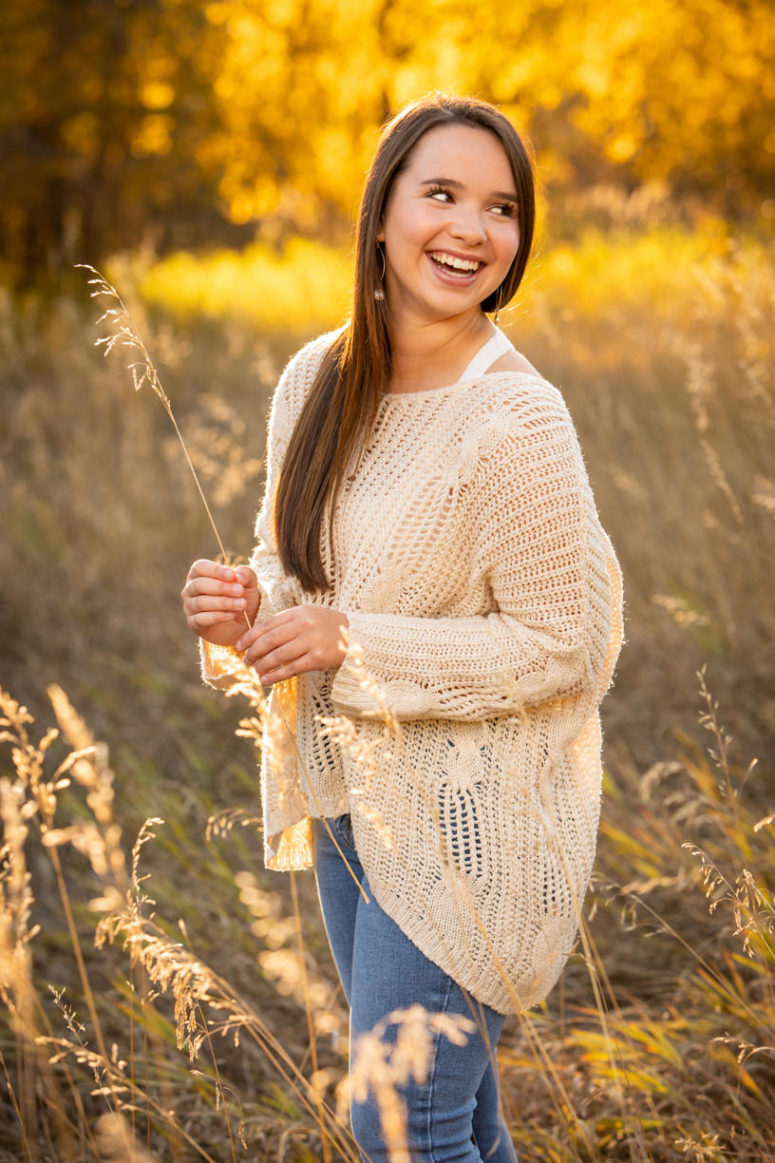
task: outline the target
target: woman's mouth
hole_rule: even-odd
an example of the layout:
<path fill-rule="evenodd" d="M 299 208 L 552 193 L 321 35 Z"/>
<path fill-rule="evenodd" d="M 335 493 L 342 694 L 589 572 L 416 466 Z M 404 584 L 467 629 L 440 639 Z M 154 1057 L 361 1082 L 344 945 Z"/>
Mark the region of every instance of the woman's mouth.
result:
<path fill-rule="evenodd" d="M 484 264 L 480 261 L 475 259 L 466 259 L 447 252 L 439 251 L 437 252 L 428 252 L 428 256 L 434 267 L 446 276 L 457 281 L 470 281 Z"/>

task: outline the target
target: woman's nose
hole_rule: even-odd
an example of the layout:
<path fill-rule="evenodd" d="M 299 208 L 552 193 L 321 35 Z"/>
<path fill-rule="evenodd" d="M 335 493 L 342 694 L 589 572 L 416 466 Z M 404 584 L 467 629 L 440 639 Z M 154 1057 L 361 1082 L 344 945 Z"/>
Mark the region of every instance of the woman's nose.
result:
<path fill-rule="evenodd" d="M 486 232 L 482 216 L 478 208 L 467 208 L 459 203 L 457 212 L 449 226 L 450 233 L 455 237 L 472 244 L 486 240 Z"/>

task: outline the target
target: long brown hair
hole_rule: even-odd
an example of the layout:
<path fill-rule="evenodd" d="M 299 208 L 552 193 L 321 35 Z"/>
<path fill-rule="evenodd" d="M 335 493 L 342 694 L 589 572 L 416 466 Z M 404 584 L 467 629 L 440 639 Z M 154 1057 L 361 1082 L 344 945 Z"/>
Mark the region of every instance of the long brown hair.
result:
<path fill-rule="evenodd" d="M 353 311 L 348 326 L 326 353 L 295 426 L 280 473 L 275 502 L 275 527 L 279 555 L 286 572 L 297 577 L 306 591 L 326 591 L 331 587 L 323 556 L 333 565 L 332 545 L 322 546 L 323 523 L 326 513 L 332 516 L 345 474 L 365 447 L 381 396 L 390 383 L 391 365 L 387 302 L 374 296 L 381 285 L 382 271 L 376 239 L 393 182 L 406 167 L 411 154 L 421 137 L 432 128 L 456 123 L 488 130 L 498 138 L 508 158 L 516 185 L 519 238 L 518 251 L 501 285 L 479 305 L 486 313 L 507 305 L 521 282 L 532 244 L 535 216 L 534 174 L 526 147 L 509 121 L 493 106 L 477 100 L 433 94 L 408 105 L 384 127 L 365 184 L 358 221 Z"/>

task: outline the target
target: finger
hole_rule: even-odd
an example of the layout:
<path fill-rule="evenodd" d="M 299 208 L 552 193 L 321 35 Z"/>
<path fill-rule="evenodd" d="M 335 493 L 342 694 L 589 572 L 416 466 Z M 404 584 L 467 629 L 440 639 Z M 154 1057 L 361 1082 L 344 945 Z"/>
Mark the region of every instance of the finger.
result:
<path fill-rule="evenodd" d="M 295 622 L 286 618 L 284 613 L 272 618 L 266 622 L 254 626 L 244 634 L 235 645 L 237 650 L 247 650 L 262 639 L 261 650 L 262 654 L 299 636 L 299 629 Z"/>
<path fill-rule="evenodd" d="M 253 569 L 246 565 L 241 565 L 236 568 L 235 573 L 236 580 L 246 587 L 257 587 L 257 577 Z"/>
<path fill-rule="evenodd" d="M 216 595 L 224 597 L 229 596 L 236 598 L 241 598 L 245 596 L 245 587 L 239 582 L 229 583 L 209 577 L 202 577 L 188 580 L 181 591 L 184 600 L 202 595 Z"/>
<path fill-rule="evenodd" d="M 247 652 L 254 644 L 263 631 L 262 625 L 255 625 L 246 630 L 234 645 L 236 650 L 240 652 Z"/>
<path fill-rule="evenodd" d="M 310 655 L 304 654 L 298 659 L 273 668 L 264 672 L 259 671 L 260 681 L 265 685 L 273 685 L 291 678 L 303 673 L 317 669 Z"/>
<path fill-rule="evenodd" d="M 221 597 L 205 594 L 194 597 L 187 597 L 183 603 L 187 614 L 202 613 L 221 611 L 231 611 L 233 615 L 242 612 L 246 606 L 245 598 Z"/>
<path fill-rule="evenodd" d="M 245 588 L 243 584 L 236 580 L 229 582 L 219 579 L 208 577 L 199 577 L 188 580 L 184 588 L 189 594 L 204 593 L 227 593 L 231 592 L 243 594 Z"/>
<path fill-rule="evenodd" d="M 249 660 L 249 664 L 255 666 L 256 670 L 262 675 L 281 665 L 291 664 L 308 653 L 304 644 L 295 640 L 284 646 L 267 653 L 255 654 Z"/>
<path fill-rule="evenodd" d="M 199 559 L 193 563 L 188 575 L 189 579 L 203 577 L 209 577 L 218 579 L 222 581 L 234 581 L 236 577 L 236 571 L 232 568 L 208 559 Z"/>
<path fill-rule="evenodd" d="M 216 625 L 233 621 L 233 615 L 229 613 L 213 612 L 203 612 L 199 613 L 195 613 L 187 617 L 187 622 L 190 628 L 198 633 L 202 633 Z"/>
<path fill-rule="evenodd" d="M 260 640 L 253 644 L 245 653 L 244 657 L 246 662 L 261 672 L 265 669 L 269 669 L 274 665 L 290 662 L 308 652 L 304 642 L 296 638 L 292 638 L 287 641 L 275 646 L 271 649 L 266 648 L 264 642 Z"/>

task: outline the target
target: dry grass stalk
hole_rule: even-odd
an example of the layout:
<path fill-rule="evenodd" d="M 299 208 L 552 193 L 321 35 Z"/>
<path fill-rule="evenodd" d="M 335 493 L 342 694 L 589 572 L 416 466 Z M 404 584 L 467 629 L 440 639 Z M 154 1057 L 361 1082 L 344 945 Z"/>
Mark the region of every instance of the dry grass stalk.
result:
<path fill-rule="evenodd" d="M 29 924 L 34 898 L 25 852 L 32 822 L 36 822 L 43 845 L 51 860 L 80 980 L 102 1063 L 108 1060 L 106 1044 L 89 981 L 58 849 L 66 838 L 53 825 L 59 794 L 71 785 L 69 775 L 90 764 L 91 748 L 71 752 L 49 778 L 43 772 L 47 754 L 59 733 L 51 728 L 34 744 L 27 729 L 34 723 L 31 714 L 0 688 L 0 742 L 10 743 L 16 781 L 0 780 L 0 812 L 5 830 L 2 849 L 3 871 L 0 881 L 0 956 L 0 995 L 11 1017 L 17 1041 L 17 1084 L 22 1103 L 16 1107 L 23 1144 L 33 1158 L 37 1134 L 36 1079 L 41 1077 L 48 1107 L 54 1112 L 54 1128 L 59 1148 L 67 1151 L 72 1129 L 64 1112 L 65 1102 L 45 1051 L 53 1034 L 36 989 L 31 946 L 40 929 Z M 110 1106 L 121 1107 L 123 1086 L 105 1083 L 106 1073 L 100 1069 L 94 1074 Z M 68 1071 L 63 1078 L 81 1118 L 84 1109 Z M 89 841 L 84 847 L 91 856 L 101 847 L 100 838 L 88 829 Z M 82 1141 L 92 1139 L 87 1125 L 78 1132 Z M 74 1030 L 73 1017 L 64 1009 L 66 1019 Z M 72 833 L 82 839 L 83 832 L 76 826 Z M 97 808 L 100 798 L 98 793 L 93 804 Z M 96 861 L 106 871 L 106 862 Z M 98 781 L 92 789 L 99 793 Z"/>
<path fill-rule="evenodd" d="M 339 1089 L 341 1112 L 350 1102 L 363 1103 L 373 1094 L 379 1110 L 380 1122 L 390 1163 L 412 1163 L 408 1145 L 406 1104 L 401 1094 L 401 1088 L 412 1082 L 425 1086 L 433 1058 L 435 1037 L 442 1036 L 457 1046 L 464 1046 L 476 1027 L 473 1021 L 460 1015 L 428 1012 L 419 1004 L 406 1009 L 391 1012 L 371 1030 L 360 1035 L 355 1045 L 350 1074 Z M 395 1037 L 388 1037 L 388 1031 L 395 1027 Z"/>
<path fill-rule="evenodd" d="M 106 356 L 116 347 L 124 348 L 140 357 L 128 364 L 136 392 L 147 383 L 161 402 L 172 424 L 185 457 L 223 558 L 227 555 L 196 470 L 174 415 L 171 402 L 164 390 L 156 368 L 132 316 L 116 288 L 95 268 L 87 264 L 77 264 L 77 269 L 84 269 L 92 276 L 88 281 L 91 298 L 106 298 L 116 305 L 107 308 L 97 321 L 98 325 L 104 322 L 110 326 L 110 333 L 96 340 L 94 345 L 103 347 Z"/>
<path fill-rule="evenodd" d="M 0 740 L 11 744 L 19 781 L 15 788 L 6 780 L 0 781 L 0 810 L 4 823 L 4 874 L 0 879 L 0 938 L 3 952 L 0 996 L 14 1018 L 21 1050 L 11 1094 L 20 1096 L 17 1110 L 23 1138 L 37 1122 L 30 1050 L 37 1056 L 36 1069 L 45 1078 L 70 1059 L 91 1072 L 95 1081 L 91 1096 L 108 1101 L 110 1120 L 99 1123 L 92 1137 L 85 1116 L 82 1133 L 91 1143 L 97 1157 L 143 1161 L 150 1158 L 149 1149 L 138 1146 L 133 1119 L 120 1117 L 124 1106 L 132 1117 L 138 1104 L 204 1159 L 215 1162 L 135 1076 L 129 1063 L 96 1032 L 94 1004 L 89 1005 L 97 1043 L 95 1050 L 85 1044 L 83 1027 L 60 998 L 59 1003 L 70 1037 L 56 1036 L 38 1020 L 40 1002 L 36 992 L 30 947 L 38 932 L 28 924 L 34 898 L 23 852 L 31 818 L 42 820 L 45 851 L 65 882 L 58 849 L 70 844 L 87 857 L 103 891 L 89 905 L 99 916 L 95 936 L 97 948 L 119 941 L 128 952 L 132 966 L 140 967 L 154 985 L 173 996 L 179 1047 L 186 1048 L 193 1063 L 206 1045 L 211 1055 L 218 1107 L 222 1113 L 232 1159 L 237 1154 L 223 1082 L 212 1043 L 213 1034 L 231 1038 L 236 1046 L 245 1035 L 255 1042 L 303 1107 L 317 1120 L 325 1155 L 335 1148 L 342 1159 L 356 1160 L 352 1145 L 316 1086 L 307 1081 L 268 1026 L 230 986 L 180 943 L 173 941 L 147 913 L 149 904 L 140 869 L 141 853 L 162 820 L 149 819 L 142 827 L 133 848 L 129 873 L 120 845 L 120 831 L 113 819 L 112 773 L 107 766 L 107 749 L 93 742 L 88 730 L 59 687 L 50 691 L 62 728 L 77 745 L 49 779 L 44 772 L 44 756 L 57 734 L 50 730 L 36 747 L 29 737 L 30 714 L 1 691 L 2 716 Z M 70 785 L 69 772 L 85 790 L 91 816 L 59 829 L 52 827 L 58 795 Z M 65 910 L 84 995 L 91 989 L 71 909 Z M 64 1098 L 56 1090 L 48 1103 L 55 1111 L 64 1109 Z"/>

